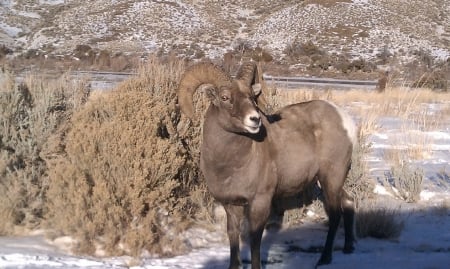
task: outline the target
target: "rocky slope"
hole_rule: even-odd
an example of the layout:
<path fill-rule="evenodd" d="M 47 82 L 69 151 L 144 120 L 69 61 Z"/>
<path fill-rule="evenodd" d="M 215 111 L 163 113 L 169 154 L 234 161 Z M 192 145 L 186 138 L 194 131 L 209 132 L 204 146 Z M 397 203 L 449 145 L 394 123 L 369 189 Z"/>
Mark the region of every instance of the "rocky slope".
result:
<path fill-rule="evenodd" d="M 290 0 L 280 1 L 266 0 L 258 1 L 212 0 L 208 1 L 194 0 L 155 0 L 151 1 L 133 0 L 91 0 L 87 1 L 65 0 L 3 0 L 0 4 L 0 45 L 5 45 L 17 54 L 33 49 L 45 54 L 69 54 L 79 45 L 88 45 L 93 48 L 124 52 L 163 52 L 174 51 L 192 58 L 206 56 L 214 58 L 221 57 L 225 52 L 258 46 L 271 53 L 276 60 L 288 60 L 292 55 L 292 48 L 310 42 L 329 55 L 345 55 L 350 59 L 360 59 L 370 60 L 394 56 L 398 62 L 406 62 L 425 54 L 434 60 L 446 60 L 450 55 L 450 0 L 312 0 L 298 1 Z"/>

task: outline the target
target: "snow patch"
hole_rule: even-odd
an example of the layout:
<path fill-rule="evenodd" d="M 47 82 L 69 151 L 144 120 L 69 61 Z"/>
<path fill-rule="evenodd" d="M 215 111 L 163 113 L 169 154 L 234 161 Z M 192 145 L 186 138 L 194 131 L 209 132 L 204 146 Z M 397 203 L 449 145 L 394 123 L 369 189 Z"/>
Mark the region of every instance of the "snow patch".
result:
<path fill-rule="evenodd" d="M 39 0 L 39 2 L 40 4 L 55 5 L 63 4 L 67 1 L 65 0 Z"/>
<path fill-rule="evenodd" d="M 13 26 L 11 26 L 3 22 L 0 22 L 0 29 L 1 29 L 7 34 L 12 37 L 17 37 L 19 33 L 21 33 L 23 30 L 20 28 Z"/>

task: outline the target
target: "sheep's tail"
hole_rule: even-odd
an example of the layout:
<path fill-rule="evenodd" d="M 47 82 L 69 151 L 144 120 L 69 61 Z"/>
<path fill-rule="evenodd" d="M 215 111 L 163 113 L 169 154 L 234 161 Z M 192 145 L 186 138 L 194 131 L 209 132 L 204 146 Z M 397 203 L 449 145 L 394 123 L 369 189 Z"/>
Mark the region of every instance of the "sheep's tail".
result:
<path fill-rule="evenodd" d="M 333 105 L 340 116 L 342 121 L 342 125 L 343 127 L 347 132 L 347 134 L 354 148 L 357 145 L 358 141 L 357 128 L 355 122 L 351 116 L 344 110 L 333 103 L 329 102 L 332 106 Z"/>

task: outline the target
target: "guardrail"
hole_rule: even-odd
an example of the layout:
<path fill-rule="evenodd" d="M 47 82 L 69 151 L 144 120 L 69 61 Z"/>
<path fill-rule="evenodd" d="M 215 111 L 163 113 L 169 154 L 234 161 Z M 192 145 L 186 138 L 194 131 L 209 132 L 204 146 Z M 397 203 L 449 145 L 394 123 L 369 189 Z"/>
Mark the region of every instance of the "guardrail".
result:
<path fill-rule="evenodd" d="M 378 84 L 378 80 L 350 80 L 327 78 L 301 77 L 272 76 L 264 74 L 263 79 L 268 83 L 272 83 L 278 86 L 283 86 L 290 89 L 300 86 L 316 87 L 325 88 L 356 88 L 375 89 Z"/>
<path fill-rule="evenodd" d="M 135 72 L 121 72 L 103 71 L 71 71 L 72 74 L 76 74 L 97 75 L 108 75 L 125 76 L 129 76 L 136 75 L 139 73 Z"/>
<path fill-rule="evenodd" d="M 352 88 L 359 89 L 376 89 L 378 81 L 374 80 L 350 80 L 327 78 L 303 77 L 272 76 L 264 73 L 263 78 L 268 84 L 272 84 L 284 89 L 292 90 L 301 87 L 307 87 L 313 89 L 348 89 Z M 110 89 L 116 86 L 120 82 L 131 76 L 138 74 L 134 72 L 117 72 L 95 71 L 70 71 L 71 75 L 75 77 L 85 76 L 90 77 L 91 84 L 94 89 Z M 19 81 L 23 80 L 23 74 L 16 77 Z M 48 75 L 52 77 L 52 74 Z"/>

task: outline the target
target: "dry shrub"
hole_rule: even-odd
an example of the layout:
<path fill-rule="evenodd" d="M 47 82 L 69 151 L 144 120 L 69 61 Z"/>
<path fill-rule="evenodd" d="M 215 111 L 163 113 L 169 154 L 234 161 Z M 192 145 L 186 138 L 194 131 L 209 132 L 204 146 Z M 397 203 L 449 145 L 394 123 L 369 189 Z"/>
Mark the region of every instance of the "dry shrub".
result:
<path fill-rule="evenodd" d="M 310 57 L 314 55 L 323 55 L 326 53 L 322 50 L 315 44 L 311 41 L 306 42 L 304 43 L 300 43 L 297 39 L 292 42 L 292 43 L 287 45 L 284 51 L 285 54 L 289 57 L 296 59 L 302 56 L 306 56 Z"/>
<path fill-rule="evenodd" d="M 395 239 L 399 237 L 404 227 L 404 219 L 398 217 L 399 213 L 399 210 L 390 208 L 382 207 L 377 206 L 374 202 L 367 202 L 362 205 L 357 212 L 355 224 L 356 234 L 359 238 L 372 237 L 380 239 Z"/>
<path fill-rule="evenodd" d="M 442 217 L 449 216 L 450 216 L 450 198 L 445 198 L 447 199 L 442 200 L 437 206 L 433 207 L 433 210 L 434 214 L 435 214 Z"/>
<path fill-rule="evenodd" d="M 373 194 L 374 184 L 370 179 L 368 165 L 365 160 L 365 156 L 369 154 L 371 150 L 371 146 L 368 140 L 369 133 L 367 132 L 370 130 L 368 126 L 372 126 L 371 122 L 369 117 L 369 120 L 363 118 L 363 122 L 359 126 L 358 138 L 358 142 L 353 148 L 351 168 L 347 176 L 344 186 L 345 189 L 350 195 L 354 200 L 357 208 L 359 207 L 362 201 L 372 198 Z"/>
<path fill-rule="evenodd" d="M 173 59 L 165 63 L 153 58 L 139 72 L 138 76 L 125 82 L 112 92 L 103 94 L 92 100 L 76 114 L 56 138 L 64 145 L 64 150 L 48 160 L 52 164 L 49 173 L 51 183 L 48 190 L 49 208 L 49 225 L 62 233 L 75 236 L 78 242 L 75 251 L 92 254 L 100 248 L 109 255 L 126 254 L 139 255 L 143 250 L 163 255 L 172 255 L 187 249 L 179 234 L 195 219 L 207 215 L 205 206 L 209 201 L 205 188 L 201 183 L 198 166 L 198 148 L 200 128 L 189 128 L 190 122 L 182 117 L 176 103 L 176 88 L 184 67 L 183 63 Z M 201 114 L 202 110 L 198 107 L 197 114 Z"/>
<path fill-rule="evenodd" d="M 435 70 L 431 72 L 427 72 L 423 74 L 420 78 L 413 82 L 412 87 L 425 88 L 423 87 L 434 89 L 432 90 L 437 90 L 448 91 L 448 79 L 450 76 L 448 75 L 450 68 L 446 68 L 449 69 L 449 70 L 442 71 L 444 70 Z"/>
<path fill-rule="evenodd" d="M 89 90 L 84 81 L 68 83 L 68 77 L 64 76 L 55 80 L 45 80 L 35 75 L 30 75 L 26 77 L 23 83 L 15 83 L 13 74 L 0 74 L 0 207 L 0 234 L 9 234 L 14 232 L 15 226 L 30 228 L 38 227 L 45 213 L 46 192 L 48 185 L 46 174 L 47 165 L 41 156 L 47 140 L 58 127 L 83 101 Z"/>
<path fill-rule="evenodd" d="M 403 135 L 399 138 L 393 139 L 393 146 L 389 149 L 384 150 L 384 159 L 391 164 L 391 171 L 386 173 L 384 185 L 396 196 L 408 202 L 416 202 L 420 199 L 420 195 L 422 188 L 422 182 L 424 178 L 424 173 L 422 169 L 413 166 L 410 162 L 412 160 L 419 160 L 424 158 L 431 153 L 431 139 L 425 134 L 421 132 L 409 132 L 405 126 L 402 126 Z"/>
<path fill-rule="evenodd" d="M 392 193 L 407 202 L 416 202 L 420 199 L 420 195 L 422 188 L 422 184 L 424 177 L 424 171 L 419 168 L 415 168 L 410 164 L 406 161 L 402 160 L 396 165 L 391 167 L 391 171 L 388 173 L 386 173 L 385 180 L 385 184 Z"/>
<path fill-rule="evenodd" d="M 277 89 L 273 90 L 274 94 L 273 99 L 277 109 L 291 104 L 313 100 L 323 100 L 334 101 L 334 92 L 329 90 L 302 89 L 294 90 Z"/>
<path fill-rule="evenodd" d="M 111 65 L 111 52 L 110 52 L 107 50 L 101 50 L 97 55 L 95 61 L 95 65 L 100 69 L 105 68 L 109 68 Z"/>

